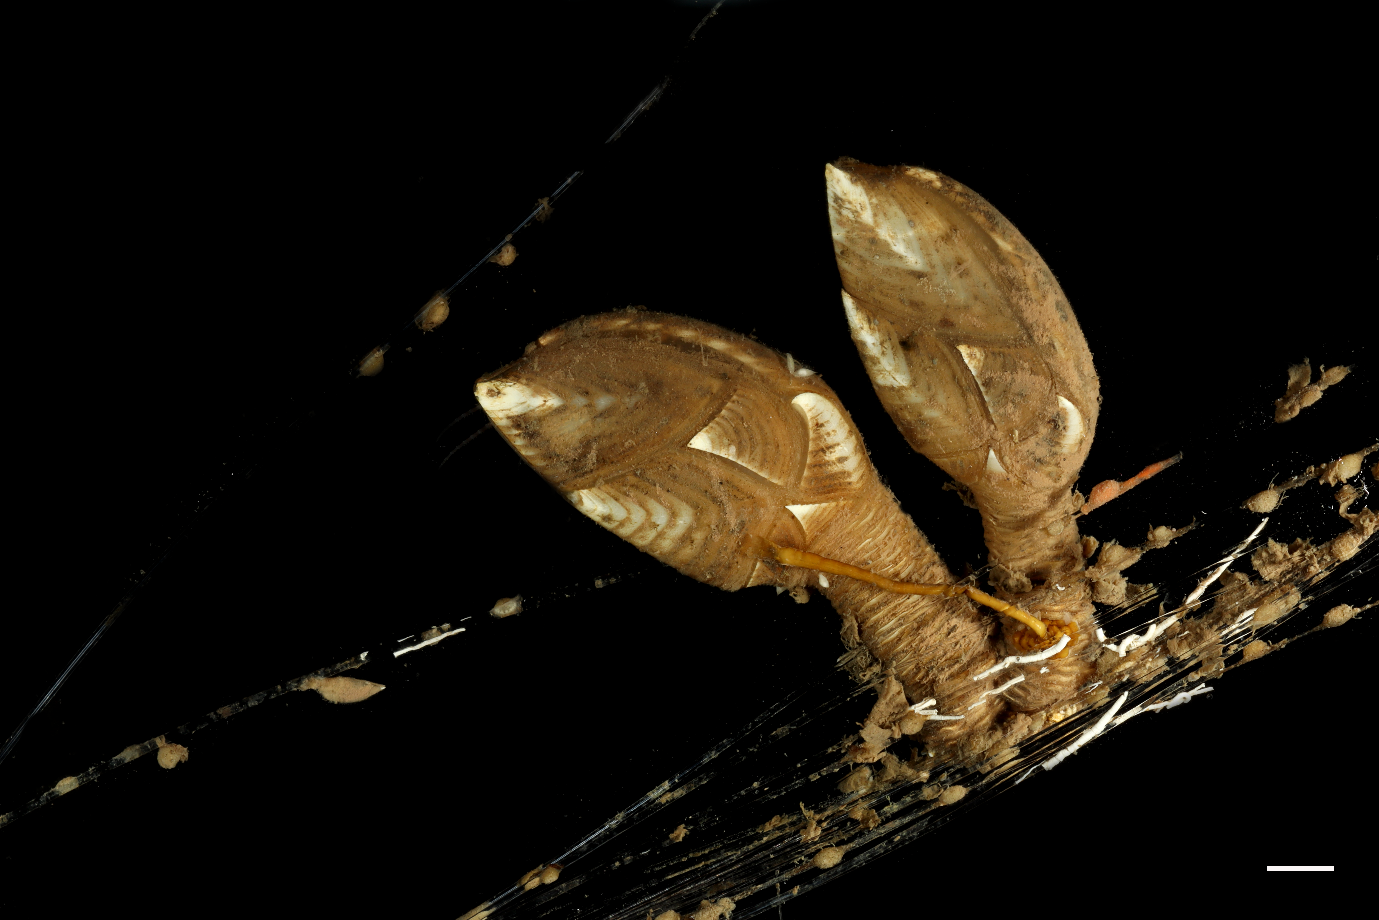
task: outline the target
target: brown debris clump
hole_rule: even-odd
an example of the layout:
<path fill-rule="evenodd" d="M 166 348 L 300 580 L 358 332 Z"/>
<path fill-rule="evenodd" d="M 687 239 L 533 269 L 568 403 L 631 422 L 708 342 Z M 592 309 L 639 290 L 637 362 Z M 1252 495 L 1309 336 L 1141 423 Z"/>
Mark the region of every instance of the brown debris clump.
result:
<path fill-rule="evenodd" d="M 714 902 L 703 899 L 700 903 L 699 908 L 689 915 L 690 920 L 723 920 L 733 912 L 735 904 L 731 898 L 723 897 Z"/>
<path fill-rule="evenodd" d="M 1359 609 L 1347 604 L 1343 604 L 1332 608 L 1325 614 L 1322 623 L 1322 628 L 1333 628 L 1342 625 L 1350 620 L 1358 613 Z"/>
<path fill-rule="evenodd" d="M 188 749 L 183 745 L 172 743 L 160 743 L 157 756 L 157 761 L 160 767 L 170 770 L 179 764 L 187 762 L 189 755 Z"/>
<path fill-rule="evenodd" d="M 1281 490 L 1271 487 L 1254 495 L 1245 502 L 1243 508 L 1258 513 L 1272 513 L 1278 506 L 1282 497 Z"/>
<path fill-rule="evenodd" d="M 859 733 L 862 742 L 851 747 L 848 758 L 857 763 L 873 763 L 881 759 L 884 750 L 902 735 L 902 724 L 913 728 L 913 721 L 907 717 L 916 714 L 911 711 L 903 687 L 894 677 L 888 676 L 878 690 L 878 698 Z"/>
<path fill-rule="evenodd" d="M 418 312 L 414 318 L 414 323 L 423 334 L 433 331 L 446 321 L 450 313 L 449 297 L 441 290 L 435 294 Z"/>
<path fill-rule="evenodd" d="M 864 767 L 849 772 L 837 785 L 838 791 L 847 794 L 870 791 L 873 785 L 872 773 L 869 768 Z"/>
<path fill-rule="evenodd" d="M 860 804 L 853 807 L 848 813 L 848 817 L 853 820 L 858 822 L 864 830 L 870 830 L 880 825 L 881 820 L 877 812 L 871 808 L 867 808 Z"/>
<path fill-rule="evenodd" d="M 825 848 L 816 853 L 812 862 L 815 867 L 819 869 L 829 869 L 838 865 L 842 860 L 845 850 L 841 847 L 834 846 Z"/>
<path fill-rule="evenodd" d="M 810 843 L 820 838 L 822 824 L 818 819 L 818 814 L 809 810 L 800 802 L 800 806 L 805 818 L 805 827 L 801 830 L 800 837 L 801 841 L 805 843 Z"/>
<path fill-rule="evenodd" d="M 1352 453 L 1341 457 L 1336 460 L 1322 466 L 1319 472 L 1319 479 L 1322 484 L 1329 486 L 1335 486 L 1357 475 L 1360 471 L 1363 459 L 1369 453 L 1374 451 L 1379 445 L 1375 445 L 1365 450 Z"/>
<path fill-rule="evenodd" d="M 938 798 L 938 804 L 944 806 L 955 804 L 964 798 L 967 791 L 966 787 L 959 785 L 953 785 L 944 790 Z"/>
<path fill-rule="evenodd" d="M 533 889 L 541 885 L 553 883 L 559 878 L 561 867 L 553 864 L 543 864 L 528 872 L 519 879 L 517 884 L 527 890 Z"/>
<path fill-rule="evenodd" d="M 381 372 L 384 366 L 384 356 L 387 350 L 387 345 L 376 347 L 363 357 L 355 369 L 359 376 L 366 377 L 375 376 Z"/>
<path fill-rule="evenodd" d="M 1102 544 L 1097 564 L 1086 570 L 1086 577 L 1093 585 L 1092 600 L 1097 603 L 1114 605 L 1122 603 L 1126 600 L 1129 584 L 1121 572 L 1140 560 L 1144 550 L 1125 547 L 1115 543 Z"/>
<path fill-rule="evenodd" d="M 1269 581 L 1277 581 L 1297 562 L 1295 558 L 1305 554 L 1310 548 L 1308 541 L 1300 539 L 1286 547 L 1271 538 L 1252 553 L 1251 562 L 1257 573 Z"/>
<path fill-rule="evenodd" d="M 910 764 L 901 762 L 895 755 L 888 752 L 883 754 L 879 760 L 880 770 L 876 777 L 876 782 L 881 785 L 886 785 L 899 780 L 910 780 L 927 781 L 928 777 L 927 771 L 916 770 L 910 765 L 916 762 L 913 754 Z"/>
<path fill-rule="evenodd" d="M 1302 364 L 1291 366 L 1288 371 L 1288 382 L 1285 395 L 1275 402 L 1275 423 L 1282 423 L 1295 418 L 1303 408 L 1313 405 L 1320 399 L 1324 390 L 1342 380 L 1349 374 L 1350 368 L 1345 366 L 1327 368 L 1323 366 L 1319 380 L 1315 383 L 1311 383 L 1312 371 L 1309 361 L 1305 360 Z"/>
<path fill-rule="evenodd" d="M 387 687 L 375 682 L 355 678 L 338 676 L 328 678 L 312 677 L 303 681 L 298 689 L 305 691 L 316 690 L 326 701 L 337 704 L 347 704 L 360 702 L 369 698 Z"/>
<path fill-rule="evenodd" d="M 1145 544 L 1140 549 L 1145 550 L 1160 549 L 1167 546 L 1174 540 L 1194 530 L 1197 526 L 1196 521 L 1182 528 L 1173 528 L 1166 526 L 1159 526 L 1151 528 L 1147 535 Z"/>

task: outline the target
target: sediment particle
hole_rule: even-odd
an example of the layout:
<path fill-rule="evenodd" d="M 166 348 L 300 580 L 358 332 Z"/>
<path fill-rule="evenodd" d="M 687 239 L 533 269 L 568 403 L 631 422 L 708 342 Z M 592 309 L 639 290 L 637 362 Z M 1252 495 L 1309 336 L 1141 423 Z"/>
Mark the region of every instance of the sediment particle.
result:
<path fill-rule="evenodd" d="M 1246 645 L 1242 650 L 1242 656 L 1241 663 L 1248 662 L 1262 657 L 1272 650 L 1268 643 L 1257 639 Z"/>
<path fill-rule="evenodd" d="M 1270 538 L 1266 543 L 1260 546 L 1251 556 L 1251 564 L 1262 577 L 1269 581 L 1277 581 L 1281 575 L 1287 571 L 1293 561 L 1294 555 L 1308 549 L 1304 541 L 1297 541 L 1288 548 Z"/>
<path fill-rule="evenodd" d="M 927 771 L 917 771 L 908 765 L 902 762 L 893 754 L 887 752 L 881 756 L 878 762 L 881 768 L 880 772 L 875 778 L 877 783 L 885 785 L 902 779 L 906 780 L 915 779 L 922 782 L 927 780 L 928 776 Z"/>
<path fill-rule="evenodd" d="M 450 312 L 449 300 L 444 292 L 437 292 L 421 309 L 417 314 L 414 320 L 415 325 L 421 330 L 423 334 L 433 331 L 446 321 Z"/>
<path fill-rule="evenodd" d="M 1257 493 L 1244 503 L 1245 509 L 1258 513 L 1270 513 L 1276 509 L 1281 499 L 1281 493 L 1271 488 Z"/>
<path fill-rule="evenodd" d="M 350 677 L 337 677 L 324 678 L 314 677 L 303 681 L 299 688 L 304 691 L 315 690 L 327 701 L 337 704 L 347 704 L 360 702 L 371 697 L 387 686 L 378 683 Z"/>
<path fill-rule="evenodd" d="M 915 712 L 909 712 L 899 721 L 898 725 L 900 732 L 904 735 L 917 735 L 922 729 L 928 717 Z"/>
<path fill-rule="evenodd" d="M 501 266 L 507 266 L 512 264 L 515 260 L 517 256 L 517 251 L 514 245 L 509 242 L 504 245 L 489 261 Z"/>
<path fill-rule="evenodd" d="M 546 870 L 550 868 L 546 863 L 527 872 L 519 879 L 517 884 L 527 890 L 531 890 L 543 883 L 543 876 Z"/>
<path fill-rule="evenodd" d="M 375 376 L 381 372 L 384 366 L 384 355 L 386 351 L 386 347 L 380 346 L 369 352 L 357 365 L 357 373 L 361 376 L 368 377 Z"/>
<path fill-rule="evenodd" d="M 1329 486 L 1335 486 L 1357 475 L 1360 471 L 1363 458 L 1368 451 L 1361 451 L 1343 456 L 1321 468 L 1320 483 Z"/>
<path fill-rule="evenodd" d="M 187 762 L 189 755 L 188 749 L 183 745 L 172 743 L 161 745 L 158 750 L 157 759 L 159 766 L 165 769 L 172 769 L 179 764 Z"/>
<path fill-rule="evenodd" d="M 988 760 L 980 765 L 978 769 L 984 774 L 989 772 L 993 769 L 1015 758 L 1019 753 L 1019 747 L 1007 747 L 992 754 Z"/>
<path fill-rule="evenodd" d="M 879 826 L 881 819 L 875 810 L 871 808 L 867 808 L 860 804 L 853 807 L 848 813 L 848 817 L 853 820 L 858 822 L 863 828 L 869 830 Z"/>
<path fill-rule="evenodd" d="M 1301 600 L 1300 592 L 1295 587 L 1285 595 L 1277 597 L 1262 605 L 1256 610 L 1251 624 L 1256 627 L 1266 625 L 1275 621 L 1294 608 Z"/>
<path fill-rule="evenodd" d="M 966 787 L 959 785 L 953 785 L 944 790 L 938 798 L 938 803 L 945 806 L 955 804 L 960 801 L 965 797 L 967 791 Z"/>
<path fill-rule="evenodd" d="M 819 869 L 829 869 L 834 867 L 841 863 L 845 851 L 843 848 L 834 846 L 835 847 L 827 847 L 819 851 L 815 856 L 813 860 L 813 865 Z"/>
<path fill-rule="evenodd" d="M 1146 541 L 1142 549 L 1146 550 L 1163 548 L 1167 546 L 1174 540 L 1195 529 L 1196 525 L 1193 523 L 1181 528 L 1174 528 L 1162 525 L 1151 528 L 1147 535 Z"/>
<path fill-rule="evenodd" d="M 699 908 L 690 915 L 690 920 L 721 920 L 731 914 L 736 904 L 730 898 L 724 897 L 713 903 L 703 899 L 700 903 Z"/>
<path fill-rule="evenodd" d="M 1309 362 L 1305 360 L 1302 364 L 1290 366 L 1288 370 L 1288 381 L 1285 395 L 1276 401 L 1275 422 L 1282 423 L 1296 417 L 1302 409 L 1316 403 L 1321 397 L 1324 390 L 1344 379 L 1349 373 L 1349 367 L 1343 366 L 1328 368 L 1323 367 L 1319 380 L 1315 383 L 1311 382 L 1312 370 Z"/>
<path fill-rule="evenodd" d="M 817 815 L 809 810 L 801 802 L 800 807 L 805 817 L 805 826 L 801 831 L 800 835 L 802 842 L 809 843 L 818 839 L 821 835 L 821 826 Z"/>
<path fill-rule="evenodd" d="M 837 787 L 839 791 L 845 794 L 856 792 L 864 792 L 870 789 L 872 785 L 872 774 L 870 768 L 864 768 L 853 770 L 838 783 Z"/>
<path fill-rule="evenodd" d="M 112 765 L 121 765 L 136 759 L 144 753 L 141 749 L 141 745 L 129 745 L 118 754 L 110 761 Z"/>
<path fill-rule="evenodd" d="M 1322 628 L 1332 628 L 1343 624 L 1351 619 L 1359 612 L 1357 608 L 1347 604 L 1343 604 L 1329 609 L 1324 616 L 1321 624 Z"/>

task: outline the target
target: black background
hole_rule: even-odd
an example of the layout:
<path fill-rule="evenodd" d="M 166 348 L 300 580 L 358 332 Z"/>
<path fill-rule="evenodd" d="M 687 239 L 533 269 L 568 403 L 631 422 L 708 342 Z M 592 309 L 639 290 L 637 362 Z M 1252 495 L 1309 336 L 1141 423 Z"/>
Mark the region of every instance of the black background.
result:
<path fill-rule="evenodd" d="M 474 616 L 470 631 L 377 676 L 389 689 L 356 708 L 294 693 L 194 736 L 189 764 L 165 773 L 148 756 L 0 831 L 1 903 L 113 904 L 147 897 L 201 914 L 347 908 L 399 916 L 455 917 L 556 853 L 837 656 L 836 617 L 822 601 L 799 607 L 766 591 L 727 596 L 682 578 L 578 517 L 490 431 L 437 467 L 479 417 L 445 426 L 470 405 L 473 379 L 519 356 L 524 343 L 573 316 L 635 304 L 703 318 L 757 337 L 818 369 L 848 404 L 884 477 L 956 570 L 983 563 L 979 526 L 881 412 L 846 333 L 824 207 L 822 165 L 839 156 L 936 168 L 977 190 L 1015 223 L 1049 262 L 1076 308 L 1102 377 L 1103 411 L 1083 488 L 1184 449 L 1185 463 L 1088 519 L 1087 532 L 1138 544 L 1149 525 L 1203 522 L 1200 532 L 1129 573 L 1178 593 L 1253 524 L 1232 506 L 1270 481 L 1373 441 L 1373 176 L 1363 165 L 1343 52 L 1298 68 L 1307 35 L 1146 31 L 1136 22 L 1057 39 L 1065 24 L 731 3 L 681 51 L 706 5 L 509 7 L 443 20 L 188 25 L 181 40 L 76 55 L 86 79 L 28 106 L 19 269 L 34 293 L 17 309 L 38 327 L 17 337 L 11 404 L 15 561 L 6 632 L 0 730 L 7 733 L 169 538 L 190 531 L 0 770 L 0 809 L 8 810 L 97 761 L 249 694 L 437 624 Z M 1108 736 L 1055 772 L 981 804 L 943 831 L 785 907 L 784 917 L 828 916 L 898 880 L 918 906 L 950 882 L 995 880 L 1026 892 L 1058 863 L 1105 882 L 1210 854 L 1215 867 L 1336 861 L 1333 839 L 1374 808 L 1351 764 L 1370 623 L 1362 620 L 1226 676 L 1214 695 Z M 434 290 L 447 286 L 575 169 L 586 170 L 545 224 L 519 234 L 513 267 L 484 266 L 456 294 L 450 322 L 427 338 L 394 335 Z M 1355 375 L 1289 426 L 1269 421 L 1288 363 L 1358 364 Z M 668 71 L 670 91 L 614 145 L 602 140 Z M 383 339 L 396 343 L 379 378 L 351 379 L 351 365 Z M 1335 533 L 1327 515 L 1280 518 L 1278 538 Z M 519 592 L 539 603 L 522 616 L 496 623 L 484 615 L 496 598 Z M 1374 592 L 1354 581 L 1316 608 Z M 634 576 L 596 592 L 588 584 L 607 575 Z M 1315 484 L 1290 502 L 1322 504 Z"/>

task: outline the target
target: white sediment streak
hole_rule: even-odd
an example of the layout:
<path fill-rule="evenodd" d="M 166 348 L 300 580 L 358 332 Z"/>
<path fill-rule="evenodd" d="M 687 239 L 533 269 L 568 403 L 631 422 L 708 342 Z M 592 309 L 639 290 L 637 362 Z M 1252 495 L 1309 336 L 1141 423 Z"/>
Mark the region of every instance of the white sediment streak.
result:
<path fill-rule="evenodd" d="M 1220 637 L 1225 640 L 1233 634 L 1248 628 L 1255 612 L 1259 608 L 1255 607 L 1243 612 L 1232 625 L 1223 630 Z"/>
<path fill-rule="evenodd" d="M 1162 709 L 1170 709 L 1188 702 L 1198 694 L 1210 691 L 1212 687 L 1204 685 L 1189 691 L 1180 692 L 1169 700 L 1146 705 L 1139 705 L 1116 718 L 1112 724 L 1114 726 L 1119 725 L 1133 717 L 1148 711 L 1156 711 Z"/>
<path fill-rule="evenodd" d="M 1132 634 L 1126 637 L 1118 644 L 1106 644 L 1104 631 L 1098 628 L 1098 637 L 1102 642 L 1103 648 L 1116 651 L 1119 657 L 1124 657 L 1128 651 L 1147 644 L 1179 620 L 1178 614 L 1173 614 L 1158 623 L 1151 624 L 1143 635 Z"/>
<path fill-rule="evenodd" d="M 456 634 L 466 631 L 462 626 L 413 645 L 402 648 L 393 652 L 394 659 L 402 655 L 431 645 L 436 644 L 445 639 Z"/>
<path fill-rule="evenodd" d="M 975 702 L 969 705 L 968 709 L 969 711 L 979 705 L 987 696 L 1001 693 L 1024 680 L 1025 676 L 1022 674 L 1014 677 L 1005 683 L 999 686 L 983 692 Z"/>
<path fill-rule="evenodd" d="M 936 701 L 933 697 L 920 703 L 912 705 L 910 709 L 917 714 L 925 716 L 931 719 L 941 721 L 963 719 L 964 715 L 939 715 L 937 709 L 926 708 L 936 705 Z"/>
<path fill-rule="evenodd" d="M 1073 755 L 1083 746 L 1102 732 L 1108 726 L 1128 697 L 1128 691 L 1123 693 L 1104 715 L 1092 726 L 1084 732 L 1077 740 L 1042 763 L 1044 770 L 1051 770 L 1068 757 Z"/>
<path fill-rule="evenodd" d="M 1268 522 L 1269 518 L 1265 516 L 1259 523 L 1254 530 L 1238 547 L 1235 552 L 1223 559 L 1219 564 L 1193 591 L 1184 601 L 1182 606 L 1186 607 L 1198 600 L 1209 586 L 1216 581 L 1231 563 L 1244 554 L 1250 544 L 1259 534 Z"/>
<path fill-rule="evenodd" d="M 1214 688 L 1204 685 L 1196 688 L 1191 691 L 1180 692 L 1169 701 L 1147 705 L 1143 707 L 1144 710 L 1149 711 L 1160 709 L 1170 709 L 1186 703 L 1196 695 L 1207 692 Z"/>
<path fill-rule="evenodd" d="M 1065 648 L 1071 640 L 1070 636 L 1064 634 L 1056 644 L 1047 649 L 1025 656 L 1009 656 L 999 663 L 972 677 L 973 680 L 981 680 L 1013 664 L 1026 664 L 1041 661 L 1055 656 Z"/>

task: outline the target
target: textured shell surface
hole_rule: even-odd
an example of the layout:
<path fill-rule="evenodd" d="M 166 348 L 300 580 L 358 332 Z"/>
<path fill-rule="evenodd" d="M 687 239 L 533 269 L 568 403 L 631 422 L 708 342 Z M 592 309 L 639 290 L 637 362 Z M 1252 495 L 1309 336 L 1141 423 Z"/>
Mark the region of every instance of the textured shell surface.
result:
<path fill-rule="evenodd" d="M 817 374 L 800 375 L 790 358 L 718 327 L 664 313 L 625 311 L 580 318 L 542 335 L 520 360 L 477 381 L 474 392 L 507 442 L 575 507 L 598 524 L 690 577 L 728 591 L 761 584 L 791 589 L 815 584 L 843 614 L 845 626 L 896 674 L 913 703 L 934 699 L 943 713 L 976 708 L 956 724 L 933 723 L 928 736 L 937 740 L 983 732 L 1001 710 L 990 678 L 973 682 L 970 675 L 991 666 L 995 652 L 992 623 L 963 598 L 901 596 L 846 578 L 831 580 L 763 558 L 757 547 L 770 544 L 818 553 L 898 580 L 949 585 L 953 577 L 874 471 L 857 428 L 832 389 Z"/>
<path fill-rule="evenodd" d="M 875 476 L 855 428 L 829 387 L 818 376 L 796 377 L 782 356 L 746 338 L 703 323 L 659 313 L 625 312 L 578 319 L 546 334 L 523 359 L 478 381 L 474 392 L 504 437 L 531 465 L 588 517 L 692 577 L 731 590 L 754 584 L 799 582 L 803 576 L 778 582 L 764 565 L 741 551 L 750 535 L 798 546 L 806 545 L 805 521 L 817 520 L 820 508 L 851 495 Z M 504 409 L 515 389 L 550 394 L 539 400 L 525 400 L 519 414 Z"/>
<path fill-rule="evenodd" d="M 993 561 L 1040 576 L 1080 566 L 1075 529 L 1064 531 L 1061 540 L 1030 547 L 1030 533 L 1046 536 L 1050 525 L 1071 515 L 1070 490 L 1092 445 L 1099 408 L 1099 386 L 1090 351 L 1067 298 L 1043 259 L 1010 222 L 978 194 L 948 177 L 928 169 L 873 166 L 845 159 L 826 167 L 830 223 L 842 279 L 845 314 L 880 400 L 912 446 L 970 489 L 983 516 Z"/>
<path fill-rule="evenodd" d="M 814 600 L 801 606 L 766 586 L 729 592 L 698 582 L 609 531 L 604 522 L 646 537 L 649 548 L 689 517 L 711 547 L 711 519 L 776 525 L 811 540 L 875 523 L 838 518 L 839 505 L 803 488 L 813 431 L 865 438 L 844 478 L 863 468 L 893 495 L 948 565 L 935 581 L 981 573 L 990 562 L 985 522 L 966 504 L 986 477 L 1021 469 L 1006 451 L 1034 441 L 1053 481 L 1096 434 L 1074 488 L 1125 477 L 1182 450 L 1183 463 L 1078 523 L 1104 547 L 1196 521 L 1199 529 L 1128 572 L 1173 605 L 1260 522 L 1248 497 L 1373 441 L 1373 210 L 1361 121 L 1363 79 L 1331 71 L 1280 70 L 1276 47 L 1295 47 L 1311 26 L 1269 26 L 1255 44 L 1210 28 L 1115 52 L 988 22 L 984 42 L 1012 41 L 1007 55 L 951 40 L 971 23 L 911 4 L 821 18 L 809 4 L 728 4 L 685 46 L 701 15 L 692 5 L 646 5 L 640 19 L 601 7 L 562 5 L 523 20 L 506 7 L 465 9 L 463 28 L 430 30 L 422 54 L 379 68 L 373 57 L 302 59 L 342 45 L 313 41 L 294 46 L 291 75 L 257 88 L 241 80 L 243 55 L 223 62 L 199 47 L 179 81 L 147 84 L 133 67 L 104 67 L 60 124 L 35 127 L 32 143 L 53 145 L 20 267 L 51 267 L 40 283 L 81 293 L 50 338 L 26 338 L 25 397 L 14 401 L 20 567 L 36 599 L 7 617 L 4 647 L 17 650 L 0 710 L 7 732 L 132 586 L 168 537 L 191 533 L 58 694 L 0 771 L 0 811 L 164 732 L 191 754 L 170 772 L 150 756 L 113 770 L 0 831 L 0 907 L 28 907 L 35 889 L 99 910 L 156 891 L 162 903 L 205 904 L 208 879 L 225 910 L 260 910 L 265 888 L 301 913 L 345 898 L 359 911 L 455 918 L 551 859 L 801 686 L 838 676 L 840 618 L 819 596 L 847 588 L 802 575 Z M 785 906 L 783 917 L 880 913 L 886 892 L 922 909 L 929 891 L 963 880 L 990 891 L 994 839 L 1123 886 L 1167 866 L 1253 868 L 1259 861 L 1308 862 L 1357 823 L 1373 823 L 1374 795 L 1352 779 L 1371 613 L 1215 679 L 1189 706 L 1138 716 L 1057 767 L 995 796 L 968 793 L 926 840 L 851 870 L 848 851 L 832 882 Z M 474 383 L 574 319 L 642 306 L 721 329 L 696 340 L 646 333 L 680 369 L 635 361 L 582 387 L 542 367 L 526 390 L 511 386 L 495 434 L 470 414 Z M 1076 354 L 1050 389 L 1019 389 L 1037 359 L 1056 364 L 1034 345 L 1007 349 L 995 332 L 1023 327 L 1008 298 L 1010 272 L 1033 273 L 1022 238 L 1052 271 L 1095 357 L 1100 402 L 1080 389 Z M 901 302 L 850 286 L 837 259 L 878 255 L 896 280 L 932 273 L 928 298 L 903 295 L 939 311 L 960 283 L 990 308 L 962 335 L 915 340 Z M 201 716 L 361 651 L 382 649 L 371 665 L 347 673 L 387 686 L 362 704 L 334 705 L 300 692 L 257 704 L 187 740 L 170 733 Z M 1284 494 L 1260 539 L 1319 543 L 1336 535 L 1338 489 L 1313 482 Z M 962 233 L 934 251 L 920 249 L 888 208 L 952 181 L 981 193 L 1019 238 L 972 198 L 935 210 L 928 220 Z M 876 244 L 834 223 L 825 164 L 909 164 L 888 192 L 860 176 L 848 207 L 856 222 L 870 209 Z M 914 427 L 977 477 L 955 493 L 948 473 L 914 451 L 880 401 L 907 388 L 929 409 Z M 1273 424 L 1289 366 L 1353 365 L 1357 370 L 1288 424 Z M 504 440 L 523 418 L 564 419 L 549 469 L 534 469 Z M 576 168 L 585 170 L 507 266 L 482 258 Z M 715 367 L 702 396 L 657 413 L 637 398 Z M 483 261 L 424 338 L 413 316 L 471 265 Z M 1335 603 L 1365 604 L 1374 590 L 1347 580 L 1297 614 L 1309 625 Z M 773 760 L 736 775 L 786 795 L 791 767 Z M 655 828 L 685 852 L 717 839 L 714 825 Z M 603 143 L 673 65 L 675 79 L 615 143 Z M 868 709 L 830 709 L 816 724 L 854 736 Z M 352 380 L 347 372 L 382 342 L 391 343 L 378 376 Z M 591 434 L 636 426 L 661 453 Z M 389 650 L 441 627 L 443 641 L 395 660 Z M 162 93 L 203 76 L 230 95 Z M 714 578 L 751 580 L 756 565 L 716 564 Z M 971 73 L 1005 79 L 1006 95 L 980 95 Z M 113 111 L 121 142 L 89 154 Z M 1172 49 L 1183 94 L 1162 78 L 1164 48 Z M 522 596 L 520 613 L 489 615 L 498 600 Z M 456 53 L 433 53 L 435 34 L 457 35 Z M 1037 413 L 995 393 L 1028 392 Z M 588 474 L 615 461 L 619 484 Z"/>

